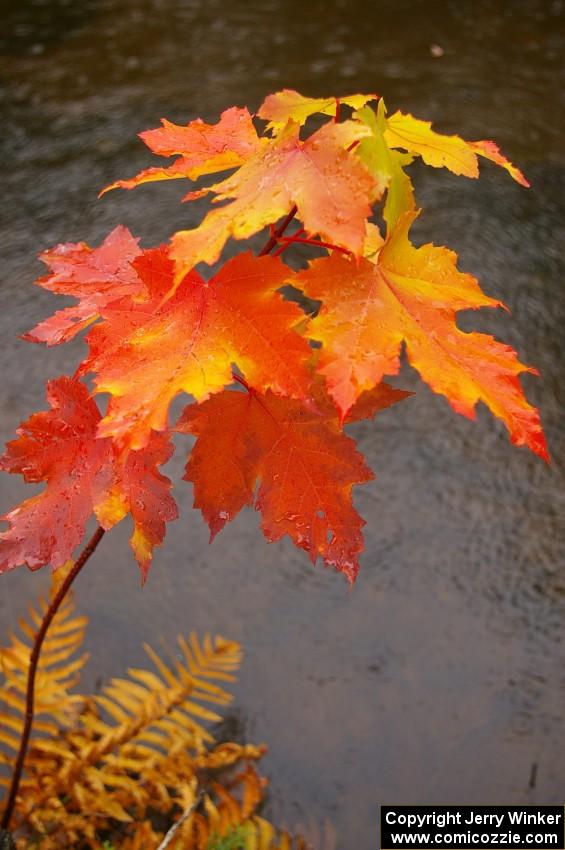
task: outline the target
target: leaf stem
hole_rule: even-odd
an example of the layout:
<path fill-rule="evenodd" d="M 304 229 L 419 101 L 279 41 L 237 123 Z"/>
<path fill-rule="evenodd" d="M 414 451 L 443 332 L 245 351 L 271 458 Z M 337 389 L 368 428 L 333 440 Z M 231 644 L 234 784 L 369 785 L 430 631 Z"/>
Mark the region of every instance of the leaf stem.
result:
<path fill-rule="evenodd" d="M 339 123 L 340 117 L 340 113 L 341 105 L 340 98 L 336 98 L 336 110 L 335 114 L 334 123 Z"/>
<path fill-rule="evenodd" d="M 35 679 L 42 645 L 49 627 L 53 619 L 71 586 L 77 576 L 90 557 L 94 552 L 105 533 L 104 529 L 99 526 L 79 556 L 47 608 L 40 626 L 35 636 L 31 652 L 27 679 L 25 720 L 21 736 L 19 749 L 16 760 L 7 802 L 0 826 L 4 829 L 8 829 L 13 812 L 19 788 L 24 762 L 28 747 L 34 716 Z"/>
<path fill-rule="evenodd" d="M 242 376 L 238 375 L 234 372 L 232 372 L 232 376 L 233 380 L 237 382 L 244 387 L 247 391 L 251 393 L 252 391 L 251 387 L 250 386 L 247 382 Z"/>
<path fill-rule="evenodd" d="M 283 234 L 293 219 L 297 212 L 297 206 L 294 205 L 279 227 L 273 230 L 268 240 L 263 248 L 259 253 L 258 256 L 263 256 L 269 254 L 272 249 L 278 244 L 279 237 Z"/>

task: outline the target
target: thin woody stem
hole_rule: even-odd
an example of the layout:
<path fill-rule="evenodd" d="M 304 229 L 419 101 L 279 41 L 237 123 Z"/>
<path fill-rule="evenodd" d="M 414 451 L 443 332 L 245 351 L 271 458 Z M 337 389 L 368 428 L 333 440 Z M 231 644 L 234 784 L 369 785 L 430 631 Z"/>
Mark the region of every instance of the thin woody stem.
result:
<path fill-rule="evenodd" d="M 336 98 L 336 110 L 335 114 L 334 123 L 339 123 L 340 119 L 340 115 L 341 105 L 340 98 Z"/>
<path fill-rule="evenodd" d="M 274 251 L 272 256 L 278 256 L 284 252 L 292 243 L 291 241 L 287 241 L 279 240 L 284 243 L 279 246 L 276 251 Z M 289 239 L 295 240 L 300 236 L 305 233 L 304 228 L 301 228 L 295 232 Z"/>
<path fill-rule="evenodd" d="M 335 250 L 345 254 L 351 254 L 351 251 L 335 244 L 315 239 L 303 238 L 295 234 L 289 237 L 280 237 L 279 241 L 283 243 L 285 248 L 296 243 L 310 245 L 316 247 L 326 248 L 330 250 Z M 280 249 L 276 253 L 277 255 L 280 251 Z"/>
<path fill-rule="evenodd" d="M 258 255 L 259 256 L 263 256 L 269 254 L 272 249 L 277 245 L 280 238 L 293 219 L 297 212 L 297 207 L 295 204 L 286 217 L 278 228 L 272 230 L 270 237 L 265 245 Z"/>
<path fill-rule="evenodd" d="M 31 652 L 27 679 L 25 720 L 6 806 L 0 826 L 4 829 L 8 829 L 13 812 L 19 787 L 33 723 L 34 713 L 35 679 L 42 645 L 49 627 L 72 584 L 90 557 L 94 552 L 105 533 L 104 529 L 99 526 L 96 530 L 62 583 L 47 609 L 40 626 L 35 636 Z"/>

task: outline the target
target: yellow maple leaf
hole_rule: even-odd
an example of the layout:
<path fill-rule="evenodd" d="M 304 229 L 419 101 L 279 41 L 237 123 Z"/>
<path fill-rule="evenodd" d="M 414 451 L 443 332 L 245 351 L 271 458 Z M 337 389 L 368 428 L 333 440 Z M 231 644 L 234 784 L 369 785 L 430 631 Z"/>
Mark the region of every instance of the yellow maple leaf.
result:
<path fill-rule="evenodd" d="M 334 117 L 341 103 L 357 110 L 363 107 L 369 102 L 378 98 L 376 94 L 356 94 L 343 97 L 317 98 L 305 97 L 295 90 L 286 89 L 267 96 L 256 115 L 261 118 L 268 121 L 267 130 L 278 131 L 286 125 L 289 119 L 301 125 L 312 115 L 318 113 Z"/>

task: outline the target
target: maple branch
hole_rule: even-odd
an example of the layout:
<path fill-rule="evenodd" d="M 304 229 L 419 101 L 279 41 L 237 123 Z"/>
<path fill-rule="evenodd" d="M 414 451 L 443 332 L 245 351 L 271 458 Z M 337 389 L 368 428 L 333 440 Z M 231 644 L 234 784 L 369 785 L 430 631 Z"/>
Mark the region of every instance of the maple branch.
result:
<path fill-rule="evenodd" d="M 283 245 L 282 243 L 273 254 L 274 257 L 278 256 L 284 252 L 292 243 L 289 241 L 278 240 L 283 241 Z M 292 240 L 294 240 L 300 236 L 305 232 L 304 228 L 301 228 L 295 232 L 292 236 Z"/>
<path fill-rule="evenodd" d="M 13 812 L 20 783 L 25 758 L 27 751 L 34 718 L 34 702 L 36 674 L 42 645 L 49 627 L 61 604 L 75 579 L 83 567 L 94 552 L 105 533 L 104 529 L 99 526 L 79 556 L 51 601 L 45 613 L 38 631 L 35 635 L 31 652 L 27 679 L 25 720 L 21 736 L 20 745 L 16 760 L 7 802 L 0 825 L 4 829 L 8 829 Z"/>
<path fill-rule="evenodd" d="M 264 247 L 259 253 L 258 256 L 263 256 L 269 254 L 272 249 L 278 244 L 279 239 L 293 219 L 297 212 L 297 207 L 295 204 L 286 217 L 278 228 L 272 231 L 271 235 Z"/>
<path fill-rule="evenodd" d="M 285 248 L 295 243 L 311 245 L 311 246 L 325 248 L 337 251 L 350 256 L 352 252 L 347 249 L 331 243 L 315 239 L 301 237 L 295 234 L 289 237 L 280 237 L 279 241 L 283 243 Z M 278 250 L 275 255 L 281 252 Z"/>

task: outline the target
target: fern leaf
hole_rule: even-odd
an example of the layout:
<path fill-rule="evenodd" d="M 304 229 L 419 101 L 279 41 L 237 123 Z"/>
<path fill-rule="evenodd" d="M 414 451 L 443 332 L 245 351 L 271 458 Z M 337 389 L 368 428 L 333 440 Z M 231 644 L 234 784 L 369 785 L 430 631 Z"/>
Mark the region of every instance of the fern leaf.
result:
<path fill-rule="evenodd" d="M 143 682 L 150 691 L 156 690 L 157 691 L 161 689 L 163 683 L 153 672 L 142 669 L 130 668 L 128 670 L 128 675 L 134 679 Z"/>
<path fill-rule="evenodd" d="M 0 728 L 0 742 L 11 749 L 15 752 L 17 752 L 19 745 L 19 737 L 14 736 L 5 730 Z"/>

